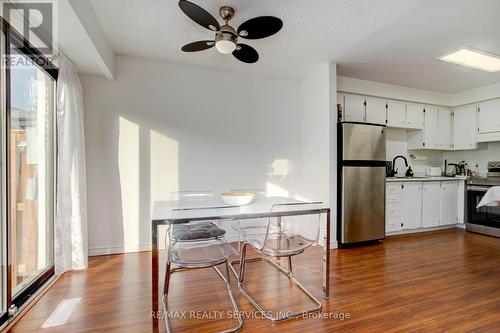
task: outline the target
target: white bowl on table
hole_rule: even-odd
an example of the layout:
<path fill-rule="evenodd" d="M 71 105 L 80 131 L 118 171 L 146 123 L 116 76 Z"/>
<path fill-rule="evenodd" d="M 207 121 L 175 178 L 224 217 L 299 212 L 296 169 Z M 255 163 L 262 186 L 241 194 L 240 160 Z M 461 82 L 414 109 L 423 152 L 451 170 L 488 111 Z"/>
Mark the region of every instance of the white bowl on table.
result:
<path fill-rule="evenodd" d="M 255 196 L 255 194 L 251 192 L 227 192 L 221 194 L 221 198 L 226 204 L 231 205 L 235 205 L 237 206 L 250 204 L 253 200 Z"/>

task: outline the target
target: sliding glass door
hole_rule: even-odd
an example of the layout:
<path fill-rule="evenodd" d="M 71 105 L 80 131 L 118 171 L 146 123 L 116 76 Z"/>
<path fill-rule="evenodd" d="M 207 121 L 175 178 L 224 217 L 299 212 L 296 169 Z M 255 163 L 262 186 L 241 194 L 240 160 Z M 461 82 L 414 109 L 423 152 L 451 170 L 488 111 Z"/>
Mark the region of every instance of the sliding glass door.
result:
<path fill-rule="evenodd" d="M 55 80 L 43 70 L 32 63 L 28 57 L 12 50 L 10 72 L 10 106 L 8 159 L 10 168 L 9 177 L 9 201 L 10 217 L 9 221 L 11 265 L 11 292 L 14 297 L 21 292 L 37 278 L 53 265 L 54 171 L 54 92 Z"/>
<path fill-rule="evenodd" d="M 1 58 L 2 62 L 0 79 L 1 97 L 0 129 L 1 161 L 2 178 L 0 182 L 1 194 L 0 216 L 0 260 L 2 264 L 0 274 L 0 325 L 14 315 L 48 280 L 54 274 L 54 224 L 55 204 L 55 100 L 57 69 L 42 55 L 28 44 L 24 38 L 5 21 L 1 19 Z"/>
<path fill-rule="evenodd" d="M 0 275 L 0 325 L 7 320 L 7 301 L 8 297 L 7 286 L 7 264 L 8 264 L 6 247 L 7 243 L 6 224 L 6 195 L 5 190 L 6 172 L 6 168 L 4 167 L 6 159 L 6 137 L 5 133 L 6 107 L 6 72 L 2 64 L 0 75 L 0 158 L 1 171 L 0 180 L 0 261 L 1 266 Z M 6 47 L 6 36 L 2 25 L 2 29 L 0 29 L 0 55 L 4 56 Z"/>

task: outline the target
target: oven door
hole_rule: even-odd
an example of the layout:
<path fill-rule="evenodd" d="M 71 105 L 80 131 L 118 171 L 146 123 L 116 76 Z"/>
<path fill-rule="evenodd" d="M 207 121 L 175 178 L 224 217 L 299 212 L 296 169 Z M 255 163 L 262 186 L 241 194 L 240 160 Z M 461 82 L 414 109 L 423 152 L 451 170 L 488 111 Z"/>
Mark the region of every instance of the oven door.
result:
<path fill-rule="evenodd" d="M 480 208 L 476 208 L 479 203 L 489 188 L 490 187 L 484 186 L 477 186 L 469 185 L 467 188 L 467 223 L 474 224 L 497 228 L 500 228 L 500 206 L 485 206 Z"/>

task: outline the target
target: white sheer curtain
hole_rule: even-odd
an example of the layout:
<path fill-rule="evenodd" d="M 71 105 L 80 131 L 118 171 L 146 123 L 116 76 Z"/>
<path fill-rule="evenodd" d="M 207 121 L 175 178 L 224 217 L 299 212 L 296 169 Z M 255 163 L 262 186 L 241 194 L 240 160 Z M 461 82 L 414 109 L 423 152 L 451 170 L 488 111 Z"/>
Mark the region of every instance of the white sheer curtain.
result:
<path fill-rule="evenodd" d="M 82 89 L 77 73 L 72 63 L 62 55 L 59 59 L 59 73 L 57 85 L 57 147 L 58 151 L 57 166 L 56 214 L 55 231 L 55 269 L 57 275 L 69 270 L 86 268 L 88 263 L 86 182 L 85 151 Z"/>

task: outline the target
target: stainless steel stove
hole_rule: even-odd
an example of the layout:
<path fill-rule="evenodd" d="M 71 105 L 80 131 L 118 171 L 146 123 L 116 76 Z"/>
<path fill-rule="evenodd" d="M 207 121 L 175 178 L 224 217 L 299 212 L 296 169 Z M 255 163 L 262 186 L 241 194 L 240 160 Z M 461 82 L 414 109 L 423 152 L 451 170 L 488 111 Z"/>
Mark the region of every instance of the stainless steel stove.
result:
<path fill-rule="evenodd" d="M 488 163 L 488 177 L 484 178 L 477 177 L 469 178 L 467 181 L 467 193 L 466 197 L 467 217 L 466 229 L 468 231 L 500 237 L 500 207 L 491 206 L 476 208 L 479 203 L 488 189 L 494 186 L 500 186 L 500 161 L 493 161 Z"/>
<path fill-rule="evenodd" d="M 500 176 L 496 177 L 474 177 L 468 178 L 467 183 L 467 185 L 484 186 L 490 186 L 488 187 L 495 186 L 500 186 Z"/>

